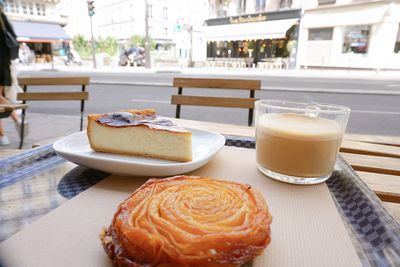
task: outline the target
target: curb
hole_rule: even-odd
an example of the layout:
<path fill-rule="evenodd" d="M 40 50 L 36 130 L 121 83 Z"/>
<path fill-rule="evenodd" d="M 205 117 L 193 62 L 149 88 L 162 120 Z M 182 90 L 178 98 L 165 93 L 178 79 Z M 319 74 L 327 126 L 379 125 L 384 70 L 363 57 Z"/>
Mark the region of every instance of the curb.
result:
<path fill-rule="evenodd" d="M 376 90 L 372 91 L 354 90 L 348 90 L 334 89 L 324 88 L 308 89 L 302 88 L 280 87 L 272 87 L 264 86 L 260 89 L 265 90 L 283 92 L 291 91 L 294 92 L 301 92 L 324 93 L 329 93 L 352 94 L 375 95 L 400 96 L 400 92 L 388 91 L 382 91 Z M 169 83 L 157 83 L 135 82 L 123 82 L 115 81 L 115 82 L 96 80 L 92 80 L 90 84 L 97 85 L 113 85 L 132 86 L 155 87 L 167 87 L 169 88 L 174 87 Z"/>

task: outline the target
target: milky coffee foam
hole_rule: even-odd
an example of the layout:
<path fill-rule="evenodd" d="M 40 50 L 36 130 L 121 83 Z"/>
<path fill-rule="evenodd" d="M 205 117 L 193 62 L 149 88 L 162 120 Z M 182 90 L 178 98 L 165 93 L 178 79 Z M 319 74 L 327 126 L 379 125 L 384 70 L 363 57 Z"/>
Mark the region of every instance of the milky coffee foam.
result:
<path fill-rule="evenodd" d="M 340 126 L 336 121 L 327 119 L 296 114 L 286 113 L 262 114 L 257 122 L 256 133 L 256 147 L 257 163 L 263 167 L 272 171 L 288 175 L 303 177 L 317 177 L 329 175 L 333 170 L 343 133 Z"/>

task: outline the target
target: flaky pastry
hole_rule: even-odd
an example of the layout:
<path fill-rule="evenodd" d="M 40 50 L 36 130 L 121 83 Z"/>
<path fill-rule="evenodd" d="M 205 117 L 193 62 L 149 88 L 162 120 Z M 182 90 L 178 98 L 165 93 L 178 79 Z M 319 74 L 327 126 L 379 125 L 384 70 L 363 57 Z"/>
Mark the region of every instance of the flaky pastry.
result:
<path fill-rule="evenodd" d="M 201 177 L 177 176 L 172 178 L 160 179 L 151 179 L 134 192 L 130 197 L 120 204 L 109 228 L 102 233 L 101 239 L 106 252 L 116 266 L 239 266 L 249 261 L 261 253 L 270 242 L 270 225 L 272 218 L 263 197 L 249 185 L 233 182 Z"/>

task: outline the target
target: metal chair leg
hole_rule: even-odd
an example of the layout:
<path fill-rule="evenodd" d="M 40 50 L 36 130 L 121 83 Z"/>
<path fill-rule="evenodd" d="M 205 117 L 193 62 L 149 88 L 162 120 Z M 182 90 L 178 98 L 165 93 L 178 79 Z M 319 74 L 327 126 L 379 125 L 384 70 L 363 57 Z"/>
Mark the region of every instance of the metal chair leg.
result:
<path fill-rule="evenodd" d="M 174 117 L 179 118 L 180 118 L 181 109 L 181 105 L 179 103 L 176 107 L 176 116 Z M 178 95 L 182 95 L 183 89 L 184 88 L 180 87 L 178 89 Z"/>
<path fill-rule="evenodd" d="M 22 109 L 21 120 L 21 124 L 20 128 L 21 126 L 20 133 L 20 140 L 19 149 L 22 149 L 23 145 L 24 137 L 24 129 L 25 113 L 25 109 Z"/>
<path fill-rule="evenodd" d="M 83 120 L 84 110 L 85 100 L 81 100 L 81 108 L 80 113 L 81 111 L 80 127 L 80 131 L 84 130 L 83 129 Z M 82 92 L 85 92 L 85 85 L 82 85 Z"/>

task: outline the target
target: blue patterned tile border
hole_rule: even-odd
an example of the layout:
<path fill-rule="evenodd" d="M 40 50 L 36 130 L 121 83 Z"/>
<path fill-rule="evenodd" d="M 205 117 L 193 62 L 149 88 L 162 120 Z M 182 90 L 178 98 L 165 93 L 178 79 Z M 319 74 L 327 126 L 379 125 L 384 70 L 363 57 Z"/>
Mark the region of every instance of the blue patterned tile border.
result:
<path fill-rule="evenodd" d="M 340 157 L 338 163 L 340 171 L 336 171 L 332 177 L 326 182 L 332 194 L 336 205 L 341 208 L 338 209 L 343 218 L 350 227 L 351 234 L 358 242 L 361 246 L 363 250 L 358 250 L 361 259 L 365 261 L 363 266 L 400 266 L 400 224 L 387 212 L 379 199 L 357 175 L 351 167 Z"/>
<path fill-rule="evenodd" d="M 57 190 L 60 194 L 66 198 L 70 199 L 94 185 L 96 184 L 105 178 L 110 175 L 110 174 L 97 170 L 90 169 L 86 167 L 78 166 L 66 174 L 60 181 L 57 186 Z"/>

